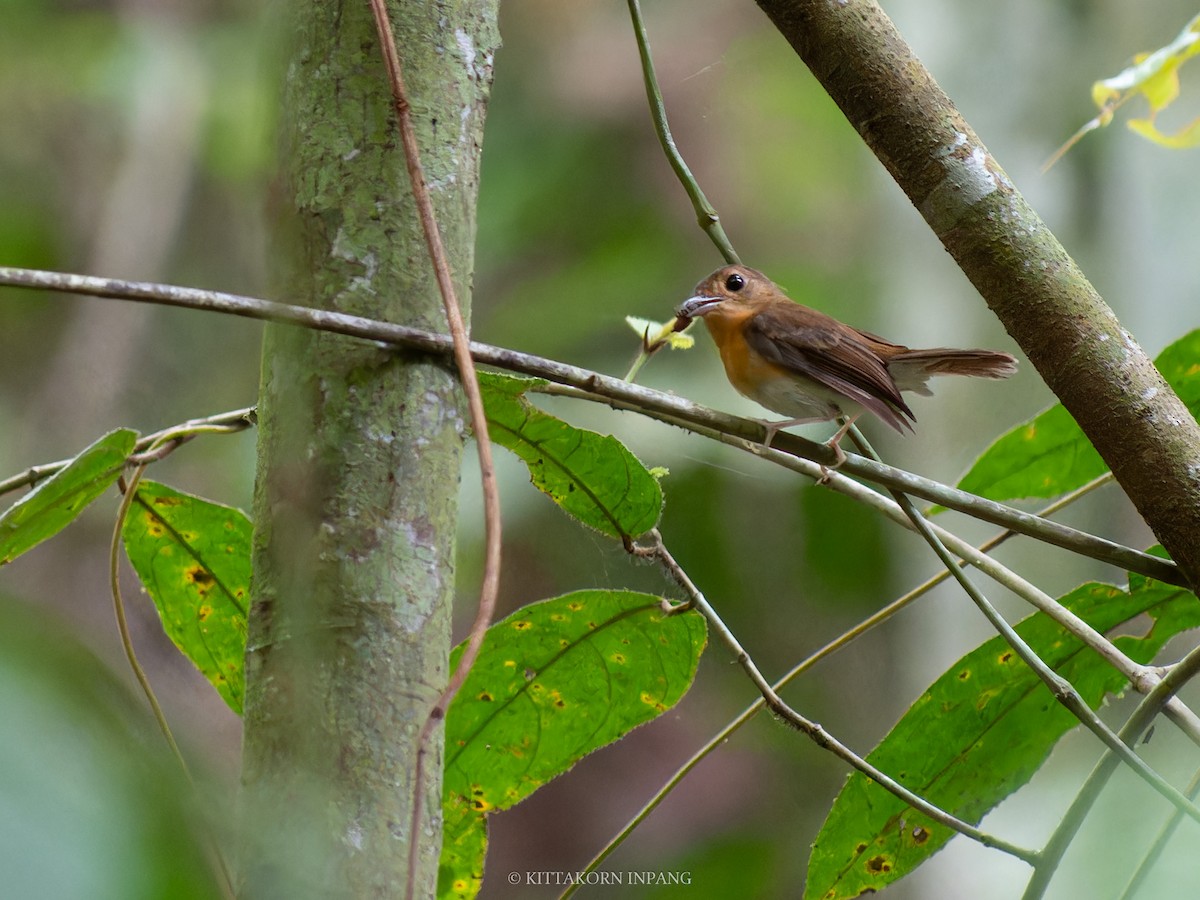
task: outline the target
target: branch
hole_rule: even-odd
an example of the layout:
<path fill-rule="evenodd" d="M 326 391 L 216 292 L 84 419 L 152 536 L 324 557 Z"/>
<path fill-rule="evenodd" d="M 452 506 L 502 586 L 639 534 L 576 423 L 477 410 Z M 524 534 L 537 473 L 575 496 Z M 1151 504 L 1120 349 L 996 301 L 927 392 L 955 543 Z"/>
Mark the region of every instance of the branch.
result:
<path fill-rule="evenodd" d="M 1007 622 L 968 577 L 925 517 L 916 510 L 910 498 L 900 492 L 892 491 L 893 497 L 915 529 L 928 544 L 979 609 L 1017 654 L 1050 690 L 1054 697 L 1105 744 L 1114 758 L 1124 762 L 1151 787 L 1183 813 L 1200 823 L 1200 809 L 1156 772 L 1097 715 L 1069 681 L 1044 662 Z M 1076 617 L 1072 617 L 1095 637 L 1089 643 L 1110 660 L 1118 652 L 1117 648 Z M 875 451 L 856 428 L 850 427 L 853 440 L 864 452 L 876 458 Z M 1164 686 L 1161 681 L 1149 695 L 1156 696 Z M 1134 665 L 1136 674 L 1143 675 L 1144 667 Z M 1155 715 L 1160 706 L 1154 706 Z"/>
<path fill-rule="evenodd" d="M 0 284 L 204 310 L 332 332 L 439 355 L 450 355 L 451 343 L 447 336 L 368 318 L 213 291 L 176 286 L 0 266 Z M 829 446 L 780 432 L 770 448 L 783 454 L 761 452 L 762 423 L 718 412 L 687 400 L 564 363 L 472 341 L 471 354 L 477 362 L 544 379 L 575 389 L 579 396 L 637 412 L 735 445 L 754 444 L 752 451 L 772 461 L 792 455 L 830 466 L 836 462 Z M 1062 548 L 1168 583 L 1186 587 L 1185 579 L 1174 563 L 1012 508 L 849 453 L 839 471 L 908 493 Z"/>
<path fill-rule="evenodd" d="M 1048 686 L 1056 698 L 1153 787 L 1182 810 L 1200 821 L 1200 811 L 1134 754 L 1093 712 L 1069 683 L 1042 662 L 1007 623 L 968 578 L 924 517 L 917 511 L 908 495 L 895 487 L 890 487 L 891 493 L 911 525 L 931 546 L 947 568 L 981 610 L 1018 654 Z M 697 209 L 701 226 L 706 228 L 706 217 L 701 213 L 711 209 L 675 146 L 667 128 L 665 112 L 657 83 L 637 0 L 629 0 L 629 7 L 638 44 L 648 97 L 657 130 L 665 152 Z M 959 214 L 968 209 L 971 202 L 980 199 L 995 189 L 994 178 L 989 174 L 991 188 L 976 196 L 970 190 L 964 191 L 964 183 L 950 182 L 947 196 L 942 202 Z M 1088 632 L 1086 640 L 1104 656 L 1122 656 L 1115 647 L 1077 619 L 1074 624 Z M 854 440 L 867 456 L 880 464 L 880 459 L 858 431 L 853 430 Z M 894 86 L 902 102 L 911 98 L 898 76 Z M 866 43 L 877 36 L 882 28 L 871 29 L 872 22 L 861 34 Z M 843 16 L 844 21 L 865 19 L 861 9 L 855 9 L 847 16 Z M 876 6 L 871 14 L 877 13 L 882 26 L 891 24 Z M 965 134 L 954 132 L 955 144 L 945 146 L 949 150 L 957 149 L 959 137 L 965 139 Z M 725 243 L 717 241 L 729 262 L 732 249 Z M 811 36 L 801 28 L 794 32 L 798 38 L 806 39 Z M 889 57 L 881 55 L 879 69 L 886 70 Z M 824 470 L 818 483 L 824 483 L 829 477 Z M 969 165 L 965 171 L 972 176 L 979 175 Z M 667 557 L 660 541 L 661 556 L 667 563 Z M 797 20 L 807 18 L 806 12 L 796 14 Z M 819 16 L 821 12 L 813 9 L 811 16 Z M 815 44 L 822 51 L 821 41 L 817 40 Z M 795 11 L 795 6 L 787 6 L 788 11 Z M 895 34 L 895 43 L 900 44 L 899 37 Z M 1166 387 L 1160 375 L 1157 380 Z M 770 4 L 763 3 L 770 13 Z M 836 37 L 829 33 L 827 40 Z M 805 55 L 798 44 L 796 49 Z M 979 187 L 968 183 L 965 187 Z M 772 699 L 764 692 L 770 704 Z M 1052 607 L 1058 606 L 1047 599 Z M 1150 371 L 1158 375 L 1151 365 Z"/>
<path fill-rule="evenodd" d="M 621 829 L 592 859 L 580 872 L 585 876 L 599 867 L 667 797 L 697 765 L 720 747 L 724 746 L 735 733 L 766 707 L 766 700 L 760 696 L 689 757 Z M 949 571 L 943 568 L 926 580 L 826 644 L 795 665 L 771 686 L 777 693 L 818 663 L 888 619 L 949 577 Z M 1040 515 L 1049 515 L 1110 480 L 1111 476 L 1106 474 L 1043 508 Z M 987 559 L 986 554 L 1012 536 L 1013 532 L 1003 531 L 977 547 L 975 557 L 981 561 Z M 972 555 L 967 553 L 960 558 L 960 565 L 965 565 Z M 1177 823 L 1183 816 L 1177 810 L 1170 823 Z M 1200 791 L 1200 775 L 1195 786 Z"/>
<path fill-rule="evenodd" d="M 147 435 L 137 440 L 134 446 L 134 458 L 129 462 L 140 463 L 140 455 L 149 453 L 154 457 L 148 461 L 155 461 L 164 451 L 169 452 L 193 437 L 202 434 L 220 433 L 225 434 L 238 432 L 255 425 L 255 408 L 247 407 L 203 418 L 193 419 Z M 31 486 L 66 467 L 72 460 L 67 459 L 31 467 L 22 473 L 0 481 L 0 496 L 22 487 Z"/>
<path fill-rule="evenodd" d="M 1082 641 L 1129 679 L 1138 692 L 1148 692 L 1156 688 L 1160 680 L 1153 669 L 1135 662 L 1088 624 L 1031 583 L 946 529 L 925 522 L 937 539 L 962 560 L 975 567 L 1046 615 Z M 807 460 L 799 459 L 774 448 L 767 449 L 744 440 L 728 439 L 728 443 L 740 443 L 745 450 L 814 479 L 823 479 L 827 487 L 849 496 L 911 530 L 918 531 L 919 527 L 898 503 L 837 472 L 822 472 L 821 467 Z M 1166 707 L 1168 714 L 1189 734 L 1197 734 L 1197 718 L 1172 697 Z M 708 436 L 725 441 L 725 436 L 713 433 Z"/>
<path fill-rule="evenodd" d="M 820 0 L 757 0 L 916 207 L 1099 452 L 1140 512 L 1192 585 L 1200 582 L 1200 426 L 990 154 L 874 0 L 831 3 Z"/>
<path fill-rule="evenodd" d="M 1140 574 L 1150 567 L 1158 573 L 1149 577 L 1185 588 L 1188 584 L 1173 563 L 1029 513 L 945 485 L 862 456 L 849 453 L 838 471 L 916 496 L 1035 539 Z M 607 403 L 611 407 L 635 412 L 739 448 L 776 464 L 787 465 L 786 459 L 809 460 L 829 466 L 835 462 L 828 445 L 814 443 L 787 432 L 779 432 L 769 448 L 764 448 L 759 437 L 763 428 L 761 422 L 729 416 L 690 403 L 687 410 L 672 409 L 678 398 L 639 388 L 626 392 L 619 381 L 613 386 L 600 379 L 585 390 L 569 384 L 565 386 L 549 385 L 540 392 Z M 529 368 L 517 370 L 555 378 Z M 802 474 L 810 474 L 814 469 L 800 467 Z"/>

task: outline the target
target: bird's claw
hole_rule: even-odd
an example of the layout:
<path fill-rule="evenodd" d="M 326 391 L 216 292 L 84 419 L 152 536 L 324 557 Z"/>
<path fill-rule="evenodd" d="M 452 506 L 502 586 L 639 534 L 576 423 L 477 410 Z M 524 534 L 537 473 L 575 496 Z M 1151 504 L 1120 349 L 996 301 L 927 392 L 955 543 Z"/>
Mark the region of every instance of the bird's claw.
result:
<path fill-rule="evenodd" d="M 836 435 L 834 439 L 826 442 L 825 446 L 829 447 L 835 454 L 835 459 L 832 465 L 828 466 L 821 464 L 820 469 L 821 474 L 816 483 L 820 485 L 828 484 L 832 477 L 834 471 L 839 468 L 846 462 L 847 458 L 845 453 L 840 446 L 840 435 Z"/>

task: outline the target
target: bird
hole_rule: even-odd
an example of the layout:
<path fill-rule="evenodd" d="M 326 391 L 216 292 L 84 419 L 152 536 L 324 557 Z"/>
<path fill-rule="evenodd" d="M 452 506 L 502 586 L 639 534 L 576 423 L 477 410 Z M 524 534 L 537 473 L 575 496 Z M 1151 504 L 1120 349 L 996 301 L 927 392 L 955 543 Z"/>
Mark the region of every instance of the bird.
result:
<path fill-rule="evenodd" d="M 901 392 L 931 396 L 927 381 L 936 375 L 963 375 L 993 379 L 1007 378 L 1017 370 L 1016 358 L 1005 352 L 981 349 L 913 349 L 843 323 L 826 314 L 794 302 L 762 272 L 739 264 L 721 267 L 697 284 L 692 296 L 677 305 L 675 329 L 680 331 L 696 318 L 702 318 L 719 351 L 728 380 L 739 393 L 775 413 L 788 417 L 782 421 L 757 420 L 766 428 L 762 446 L 768 447 L 781 429 L 800 424 L 841 420 L 841 428 L 825 443 L 835 452 L 834 469 L 846 460 L 840 442 L 858 417 L 868 411 L 899 432 L 912 431 L 916 418 Z"/>

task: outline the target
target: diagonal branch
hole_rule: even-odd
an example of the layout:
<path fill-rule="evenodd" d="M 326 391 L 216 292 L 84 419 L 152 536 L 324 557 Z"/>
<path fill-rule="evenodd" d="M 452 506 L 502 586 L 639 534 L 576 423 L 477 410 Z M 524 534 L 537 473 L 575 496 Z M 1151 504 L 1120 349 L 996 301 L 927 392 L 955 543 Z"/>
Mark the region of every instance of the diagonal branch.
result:
<path fill-rule="evenodd" d="M 991 624 L 1052 693 L 1056 700 L 1064 706 L 1105 744 L 1115 759 L 1125 763 L 1144 781 L 1180 811 L 1200 823 L 1200 809 L 1155 771 L 1094 712 L 1070 682 L 1044 662 L 986 598 L 970 579 L 929 523 L 915 508 L 910 498 L 900 492 L 892 491 L 893 497 L 915 529 L 929 545 Z M 853 426 L 850 432 L 854 441 L 865 454 L 878 458 L 874 450 Z M 1162 682 L 1150 694 L 1157 695 Z"/>
<path fill-rule="evenodd" d="M 628 6 L 638 47 L 647 99 L 656 133 L 665 156 L 691 200 L 699 226 L 708 234 L 714 245 L 718 247 L 727 263 L 740 263 L 740 259 L 725 233 L 717 212 L 700 187 L 674 141 L 667 118 L 665 104 L 657 79 L 645 26 L 638 0 L 628 0 Z"/>

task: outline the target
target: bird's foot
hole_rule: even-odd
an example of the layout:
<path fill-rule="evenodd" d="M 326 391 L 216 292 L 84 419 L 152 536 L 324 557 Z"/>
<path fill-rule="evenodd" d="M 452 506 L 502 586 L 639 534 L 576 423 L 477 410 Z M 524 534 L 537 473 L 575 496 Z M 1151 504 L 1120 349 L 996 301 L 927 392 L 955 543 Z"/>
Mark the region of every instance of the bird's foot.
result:
<path fill-rule="evenodd" d="M 834 471 L 839 468 L 845 463 L 847 458 L 838 441 L 831 439 L 824 444 L 828 447 L 835 453 L 835 459 L 832 465 L 827 466 L 823 464 L 819 466 L 821 474 L 817 480 L 816 484 L 821 485 L 827 484 L 830 480 Z"/>
<path fill-rule="evenodd" d="M 820 465 L 821 475 L 816 484 L 824 485 L 828 483 L 834 470 L 838 469 L 846 462 L 847 458 L 845 451 L 840 446 L 841 441 L 849 431 L 858 416 L 847 417 L 835 434 L 825 442 L 825 446 L 832 450 L 835 456 L 832 466 Z"/>

